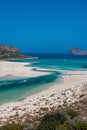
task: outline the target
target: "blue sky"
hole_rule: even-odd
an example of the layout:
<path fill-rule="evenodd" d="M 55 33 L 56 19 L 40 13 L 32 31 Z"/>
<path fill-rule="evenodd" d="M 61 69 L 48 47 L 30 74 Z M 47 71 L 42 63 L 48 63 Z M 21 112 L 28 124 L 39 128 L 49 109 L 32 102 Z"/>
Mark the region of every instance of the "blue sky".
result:
<path fill-rule="evenodd" d="M 87 50 L 87 4 L 86 0 L 0 0 L 0 43 L 3 43 L 7 45 L 10 45 L 19 47 L 23 52 L 32 53 L 48 53 L 46 52 L 52 53 L 63 52 L 67 52 L 70 47 L 79 47 L 85 50 Z"/>

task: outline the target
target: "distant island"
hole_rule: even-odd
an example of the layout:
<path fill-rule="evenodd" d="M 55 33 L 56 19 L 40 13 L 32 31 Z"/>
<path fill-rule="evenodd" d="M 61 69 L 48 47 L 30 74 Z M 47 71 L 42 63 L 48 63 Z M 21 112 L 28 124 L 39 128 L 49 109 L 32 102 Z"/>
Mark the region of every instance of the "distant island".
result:
<path fill-rule="evenodd" d="M 87 55 L 87 51 L 84 51 L 79 48 L 71 48 L 70 51 L 71 54 L 76 55 Z"/>
<path fill-rule="evenodd" d="M 26 55 L 22 53 L 21 53 L 20 49 L 15 47 L 3 45 L 4 44 L 0 44 L 0 60 L 5 59 L 28 59 L 33 58 L 33 57 Z"/>

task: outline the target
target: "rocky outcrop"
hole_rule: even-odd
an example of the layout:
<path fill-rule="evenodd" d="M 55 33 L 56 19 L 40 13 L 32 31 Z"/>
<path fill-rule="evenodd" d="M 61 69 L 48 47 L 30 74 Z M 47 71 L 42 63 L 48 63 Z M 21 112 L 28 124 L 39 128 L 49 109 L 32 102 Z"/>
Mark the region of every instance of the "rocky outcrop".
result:
<path fill-rule="evenodd" d="M 71 54 L 76 55 L 87 55 L 87 51 L 84 51 L 78 48 L 71 48 L 70 51 Z"/>
<path fill-rule="evenodd" d="M 32 58 L 29 56 L 25 55 L 20 52 L 20 49 L 16 48 L 17 47 L 8 46 L 1 44 L 0 45 L 0 59 L 14 59 L 27 58 Z"/>
<path fill-rule="evenodd" d="M 2 51 L 6 51 L 15 53 L 17 53 L 15 52 L 20 53 L 20 50 L 19 49 L 15 47 L 7 46 L 0 44 L 0 53 Z"/>

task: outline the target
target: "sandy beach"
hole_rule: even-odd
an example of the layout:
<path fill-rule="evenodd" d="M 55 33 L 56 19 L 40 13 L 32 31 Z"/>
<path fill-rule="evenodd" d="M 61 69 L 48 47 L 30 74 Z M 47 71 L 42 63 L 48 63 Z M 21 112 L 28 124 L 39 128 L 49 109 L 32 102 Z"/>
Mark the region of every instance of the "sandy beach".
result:
<path fill-rule="evenodd" d="M 49 74 L 48 72 L 44 72 L 36 71 L 32 70 L 35 68 L 33 67 L 28 66 L 30 65 L 30 63 L 26 63 L 12 62 L 4 61 L 0 61 L 0 80 L 4 79 L 7 80 L 5 79 L 10 79 L 25 78 L 34 77 L 41 76 Z"/>
<path fill-rule="evenodd" d="M 83 95 L 83 99 L 86 95 L 87 97 L 87 71 L 62 71 L 62 82 L 55 84 L 51 86 L 47 89 L 40 92 L 36 94 L 34 94 L 21 101 L 7 103 L 0 105 L 0 126 L 3 125 L 4 125 L 9 122 L 10 123 L 14 122 L 13 121 L 17 123 L 18 122 L 24 122 L 26 119 L 28 115 L 32 121 L 33 117 L 34 118 L 41 116 L 43 116 L 46 112 L 47 111 L 51 111 L 52 109 L 56 109 L 62 107 L 70 106 L 72 104 L 81 100 L 81 95 Z M 40 72 L 32 70 L 32 67 L 28 67 L 24 65 L 28 65 L 30 63 L 14 63 L 5 61 L 1 61 L 0 64 L 0 76 L 1 78 L 5 76 L 10 74 L 14 76 L 21 77 L 28 77 L 39 76 L 49 74 L 48 72 Z"/>

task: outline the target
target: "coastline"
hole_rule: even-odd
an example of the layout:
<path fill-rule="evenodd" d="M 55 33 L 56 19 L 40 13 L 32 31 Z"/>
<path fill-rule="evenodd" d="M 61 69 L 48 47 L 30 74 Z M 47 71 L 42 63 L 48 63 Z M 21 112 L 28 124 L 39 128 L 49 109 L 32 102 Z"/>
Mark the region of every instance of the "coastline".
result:
<path fill-rule="evenodd" d="M 21 57 L 19 58 L 4 58 L 0 59 L 0 61 L 8 61 L 11 60 L 9 61 L 18 60 L 29 60 L 34 59 L 38 59 L 38 57 L 34 57 L 31 56 L 22 58 Z"/>
<path fill-rule="evenodd" d="M 40 92 L 27 97 L 26 99 L 16 102 L 5 103 L 5 104 L 0 105 L 0 126 L 4 125 L 9 122 L 10 123 L 13 121 L 17 123 L 20 119 L 21 122 L 25 122 L 24 121 L 28 114 L 31 118 L 31 119 L 34 118 L 41 116 L 45 114 L 43 110 L 47 109 L 49 111 L 54 108 L 56 109 L 60 107 L 64 107 L 66 101 L 67 106 L 69 106 L 73 103 L 78 102 L 80 99 L 80 95 L 87 93 L 87 71 L 64 71 L 65 73 L 65 75 L 63 75 L 63 70 L 62 73 L 62 82 L 55 84 L 51 86 L 45 90 L 44 90 Z M 40 72 L 32 70 L 32 67 L 27 67 L 24 65 L 29 65 L 29 63 L 15 63 L 17 62 L 13 63 L 17 65 L 18 66 L 13 65 L 14 64 L 10 62 L 10 63 L 6 61 L 2 61 L 3 66 L 7 64 L 5 67 L 9 66 L 11 70 L 11 66 L 13 67 L 21 68 L 22 66 L 22 70 L 31 70 L 28 72 L 31 72 L 31 76 L 45 75 L 49 73 L 47 72 Z M 17 73 L 14 73 L 14 72 L 12 69 L 13 75 L 21 76 L 20 75 L 18 70 Z M 26 73 L 26 75 L 24 74 L 25 77 L 30 76 L 30 74 Z M 3 72 L 5 74 L 10 71 L 5 70 L 7 71 Z M 0 64 L 1 66 L 1 62 Z M 0 76 L 2 76 L 1 74 Z M 3 67 L 2 68 L 3 70 Z"/>

